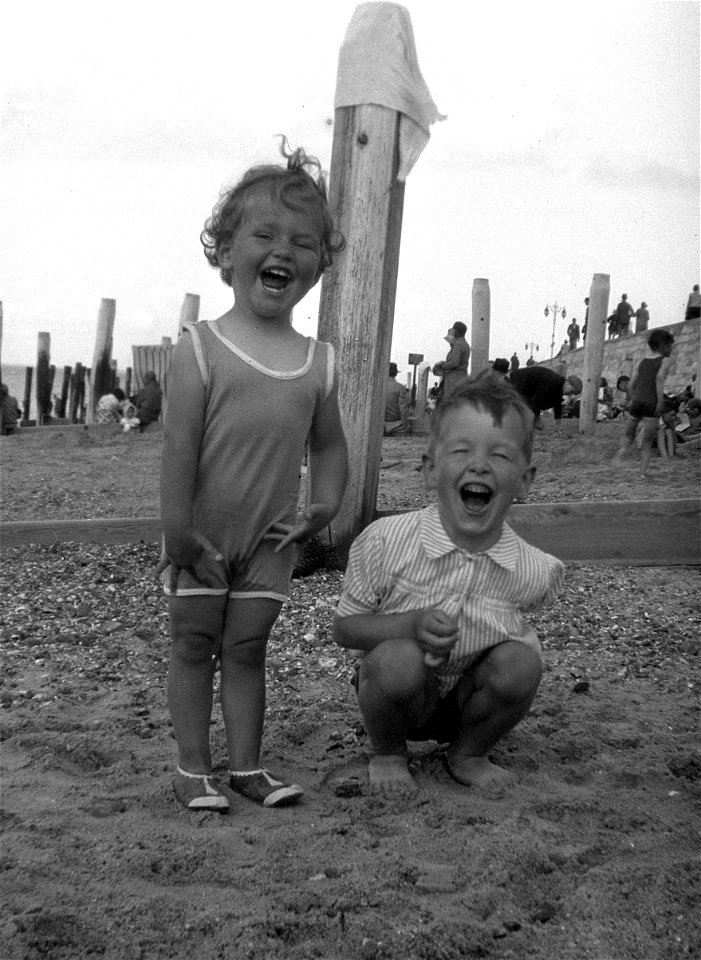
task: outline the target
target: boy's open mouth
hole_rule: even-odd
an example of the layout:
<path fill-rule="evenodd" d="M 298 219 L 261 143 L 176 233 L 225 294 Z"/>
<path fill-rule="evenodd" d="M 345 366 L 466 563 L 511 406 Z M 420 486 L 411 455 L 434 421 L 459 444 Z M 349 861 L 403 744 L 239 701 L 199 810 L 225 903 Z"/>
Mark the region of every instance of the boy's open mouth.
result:
<path fill-rule="evenodd" d="M 465 483 L 459 488 L 460 496 L 464 505 L 469 512 L 476 513 L 482 513 L 487 507 L 492 497 L 492 491 L 487 485 L 476 483 Z"/>
<path fill-rule="evenodd" d="M 291 279 L 291 275 L 287 270 L 280 268 L 268 268 L 261 271 L 260 276 L 261 282 L 265 289 L 273 291 L 280 291 L 285 289 Z"/>

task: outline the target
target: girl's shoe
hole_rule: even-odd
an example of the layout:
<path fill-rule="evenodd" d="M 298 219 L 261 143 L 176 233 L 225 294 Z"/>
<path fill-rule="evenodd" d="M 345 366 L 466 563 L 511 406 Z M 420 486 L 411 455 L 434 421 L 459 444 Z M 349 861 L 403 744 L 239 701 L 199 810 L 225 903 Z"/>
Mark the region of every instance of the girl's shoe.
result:
<path fill-rule="evenodd" d="M 231 789 L 251 800 L 268 807 L 274 807 L 296 803 L 303 796 L 304 792 L 300 786 L 295 784 L 288 784 L 276 779 L 266 769 L 243 772 L 230 771 L 230 778 L 229 782 Z"/>
<path fill-rule="evenodd" d="M 226 796 L 213 785 L 212 775 L 200 775 L 188 773 L 177 766 L 175 775 L 173 779 L 173 787 L 178 801 L 186 808 L 192 810 L 208 810 L 226 812 L 229 808 L 229 802 Z"/>

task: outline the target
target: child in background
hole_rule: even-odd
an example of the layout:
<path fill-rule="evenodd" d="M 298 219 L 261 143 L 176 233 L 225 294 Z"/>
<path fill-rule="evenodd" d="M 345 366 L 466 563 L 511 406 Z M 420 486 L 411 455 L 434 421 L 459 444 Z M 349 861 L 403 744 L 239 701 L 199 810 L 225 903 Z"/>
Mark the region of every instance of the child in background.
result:
<path fill-rule="evenodd" d="M 347 452 L 339 414 L 333 347 L 298 334 L 292 327 L 292 309 L 317 282 L 344 240 L 333 228 L 319 162 L 300 151 L 286 153 L 287 165 L 253 167 L 221 198 L 201 235 L 206 257 L 234 292 L 234 306 L 217 320 L 187 325 L 175 349 L 171 370 L 161 478 L 161 506 L 165 551 L 159 567 L 169 599 L 171 653 L 168 677 L 168 698 L 179 760 L 173 784 L 177 799 L 189 809 L 227 810 L 229 800 L 213 780 L 209 738 L 215 667 L 220 663 L 221 699 L 229 759 L 230 788 L 267 807 L 296 802 L 304 792 L 259 765 L 265 704 L 265 658 L 267 638 L 287 595 L 296 544 L 326 527 L 339 508 L 346 481 Z M 300 466 L 308 439 L 311 466 L 311 503 L 297 520 Z"/>
<path fill-rule="evenodd" d="M 335 639 L 341 646 L 364 651 L 355 679 L 360 709 L 374 753 L 369 765 L 370 788 L 388 795 L 417 789 L 407 765 L 407 740 L 434 740 L 448 744 L 447 759 L 448 772 L 460 783 L 477 787 L 501 786 L 510 779 L 508 772 L 489 761 L 489 750 L 527 714 L 541 678 L 540 643 L 522 615 L 552 600 L 562 587 L 564 567 L 560 561 L 522 541 L 503 521 L 512 502 L 526 498 L 534 473 L 531 461 L 534 432 L 534 416 L 514 388 L 501 378 L 483 376 L 468 381 L 467 385 L 437 407 L 431 418 L 431 435 L 423 466 L 428 487 L 437 491 L 437 504 L 419 511 L 380 519 L 365 529 L 353 543 L 334 624 Z"/>
<path fill-rule="evenodd" d="M 671 365 L 671 356 L 674 344 L 674 337 L 667 330 L 658 328 L 652 331 L 647 339 L 648 347 L 655 356 L 646 358 L 641 361 L 629 386 L 629 392 L 631 399 L 629 410 L 630 418 L 626 421 L 624 434 L 618 451 L 613 460 L 613 464 L 619 464 L 628 454 L 635 441 L 638 426 L 642 421 L 641 440 L 641 478 L 645 477 L 651 458 L 653 441 L 657 436 L 659 419 L 664 412 L 664 384 Z"/>

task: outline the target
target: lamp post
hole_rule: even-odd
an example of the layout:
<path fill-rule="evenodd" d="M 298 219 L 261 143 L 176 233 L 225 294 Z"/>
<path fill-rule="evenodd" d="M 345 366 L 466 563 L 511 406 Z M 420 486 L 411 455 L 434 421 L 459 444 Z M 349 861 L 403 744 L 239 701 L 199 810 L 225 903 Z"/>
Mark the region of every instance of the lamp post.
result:
<path fill-rule="evenodd" d="M 554 356 L 555 338 L 555 328 L 558 315 L 562 315 L 563 320 L 566 316 L 566 308 L 564 307 L 560 308 L 556 301 L 555 304 L 551 306 L 546 305 L 544 313 L 547 318 L 552 311 L 553 319 L 552 337 L 551 346 L 551 360 Z"/>
<path fill-rule="evenodd" d="M 539 350 L 539 345 L 534 342 L 530 342 L 525 344 L 525 350 L 530 351 L 529 359 L 533 359 L 533 354 L 534 348 L 537 353 Z"/>

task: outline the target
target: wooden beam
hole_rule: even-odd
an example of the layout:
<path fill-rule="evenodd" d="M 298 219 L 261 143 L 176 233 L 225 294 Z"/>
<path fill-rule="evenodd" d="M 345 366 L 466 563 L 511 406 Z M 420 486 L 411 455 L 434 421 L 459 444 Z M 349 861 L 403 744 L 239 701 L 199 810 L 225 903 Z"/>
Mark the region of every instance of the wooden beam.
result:
<path fill-rule="evenodd" d="M 595 565 L 648 566 L 701 565 L 701 502 L 697 499 L 646 501 L 567 502 L 552 504 L 521 504 L 512 506 L 507 519 L 513 529 L 527 541 L 567 562 Z M 130 519 L 2 522 L 0 526 L 0 550 L 36 543 L 93 542 L 108 544 L 139 542 L 158 544 L 161 538 L 160 520 L 156 518 Z M 406 511 L 378 511 L 378 517 Z"/>
<path fill-rule="evenodd" d="M 346 247 L 322 277 L 318 337 L 335 345 L 339 383 L 339 404 L 351 456 L 349 481 L 341 508 L 331 525 L 336 547 L 343 556 L 354 538 L 373 517 L 378 486 L 384 411 L 384 397 L 391 344 L 405 183 L 396 179 L 399 159 L 399 113 L 374 104 L 336 109 L 330 176 L 330 207 L 335 223 L 346 239 Z"/>
<path fill-rule="evenodd" d="M 512 506 L 506 520 L 518 534 L 531 544 L 568 562 L 598 565 L 636 566 L 701 565 L 701 502 L 697 499 L 655 501 L 594 501 L 522 504 Z M 404 512 L 398 511 L 378 512 L 378 516 Z"/>

